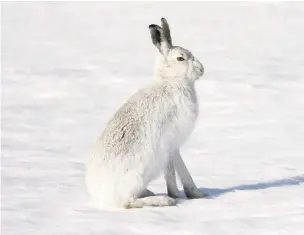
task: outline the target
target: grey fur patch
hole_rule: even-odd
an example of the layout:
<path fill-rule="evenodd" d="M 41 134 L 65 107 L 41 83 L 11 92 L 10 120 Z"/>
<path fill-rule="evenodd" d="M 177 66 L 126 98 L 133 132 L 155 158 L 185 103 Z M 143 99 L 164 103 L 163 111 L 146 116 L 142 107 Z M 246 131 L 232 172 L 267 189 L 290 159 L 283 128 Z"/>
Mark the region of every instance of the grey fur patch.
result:
<path fill-rule="evenodd" d="M 161 37 L 162 33 L 162 28 L 157 25 L 153 24 L 152 24 L 150 25 L 149 26 L 150 32 L 152 41 L 154 45 L 158 48 L 158 50 L 162 53 L 161 49 L 162 35 Z"/>

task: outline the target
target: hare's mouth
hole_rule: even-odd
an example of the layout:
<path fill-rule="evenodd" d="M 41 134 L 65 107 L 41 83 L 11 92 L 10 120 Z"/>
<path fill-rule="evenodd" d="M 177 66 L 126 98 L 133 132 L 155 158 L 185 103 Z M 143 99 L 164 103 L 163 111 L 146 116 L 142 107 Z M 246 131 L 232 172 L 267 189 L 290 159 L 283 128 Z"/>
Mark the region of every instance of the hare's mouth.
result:
<path fill-rule="evenodd" d="M 199 70 L 199 71 L 201 75 L 201 77 L 204 73 L 204 68 L 200 69 Z"/>

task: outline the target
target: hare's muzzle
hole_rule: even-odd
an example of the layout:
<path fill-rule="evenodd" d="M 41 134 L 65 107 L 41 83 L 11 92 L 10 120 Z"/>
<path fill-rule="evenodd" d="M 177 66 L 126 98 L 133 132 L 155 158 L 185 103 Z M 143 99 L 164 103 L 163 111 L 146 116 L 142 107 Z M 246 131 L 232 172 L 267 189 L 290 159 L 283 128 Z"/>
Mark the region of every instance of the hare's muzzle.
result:
<path fill-rule="evenodd" d="M 194 67 L 197 73 L 197 77 L 198 75 L 197 79 L 202 76 L 203 76 L 204 72 L 204 68 L 202 64 L 196 59 L 194 59 Z"/>

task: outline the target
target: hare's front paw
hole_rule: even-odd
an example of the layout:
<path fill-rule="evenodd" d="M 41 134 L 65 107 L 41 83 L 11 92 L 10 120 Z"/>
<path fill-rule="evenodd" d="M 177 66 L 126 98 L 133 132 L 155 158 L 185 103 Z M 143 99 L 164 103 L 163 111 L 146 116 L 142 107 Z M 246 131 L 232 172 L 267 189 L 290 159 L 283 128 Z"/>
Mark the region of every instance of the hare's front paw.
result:
<path fill-rule="evenodd" d="M 168 196 L 172 198 L 179 199 L 177 198 L 181 198 L 184 196 L 177 190 L 169 190 L 168 188 L 167 193 L 168 191 Z"/>
<path fill-rule="evenodd" d="M 187 197 L 187 198 L 192 199 L 196 199 L 206 197 L 207 195 L 203 193 L 198 189 L 197 188 L 193 188 L 187 189 L 189 188 L 184 188 L 184 191 Z"/>
<path fill-rule="evenodd" d="M 140 194 L 138 198 L 142 198 L 151 196 L 155 196 L 155 194 L 151 191 L 147 189 L 144 189 Z"/>

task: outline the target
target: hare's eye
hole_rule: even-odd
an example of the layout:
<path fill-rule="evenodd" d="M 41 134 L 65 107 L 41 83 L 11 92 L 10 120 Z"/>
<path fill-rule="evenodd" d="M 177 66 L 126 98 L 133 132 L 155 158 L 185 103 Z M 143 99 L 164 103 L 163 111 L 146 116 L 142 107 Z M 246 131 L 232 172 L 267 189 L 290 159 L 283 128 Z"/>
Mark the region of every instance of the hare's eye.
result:
<path fill-rule="evenodd" d="M 177 60 L 180 61 L 184 61 L 184 58 L 182 57 L 177 57 Z"/>

